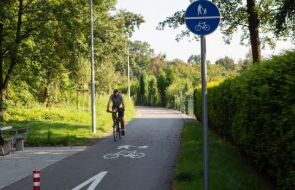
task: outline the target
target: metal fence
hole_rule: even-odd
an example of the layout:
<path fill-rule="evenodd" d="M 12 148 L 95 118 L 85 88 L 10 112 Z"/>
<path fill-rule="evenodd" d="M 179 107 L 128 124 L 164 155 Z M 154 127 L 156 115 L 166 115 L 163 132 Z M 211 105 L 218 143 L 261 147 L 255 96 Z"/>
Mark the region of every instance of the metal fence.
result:
<path fill-rule="evenodd" d="M 172 109 L 177 110 L 190 116 L 194 118 L 195 118 L 194 113 L 194 101 L 192 97 L 193 96 L 186 96 L 181 93 L 179 95 L 175 95 L 174 98 L 174 102 L 171 104 L 173 105 Z"/>

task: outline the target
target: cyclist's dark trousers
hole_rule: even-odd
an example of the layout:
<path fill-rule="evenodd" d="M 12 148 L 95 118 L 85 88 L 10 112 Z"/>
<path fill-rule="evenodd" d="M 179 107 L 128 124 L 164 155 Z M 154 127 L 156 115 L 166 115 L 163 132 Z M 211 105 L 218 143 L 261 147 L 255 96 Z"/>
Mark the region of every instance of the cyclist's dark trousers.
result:
<path fill-rule="evenodd" d="M 119 111 L 118 116 L 119 117 L 124 117 L 124 111 Z"/>

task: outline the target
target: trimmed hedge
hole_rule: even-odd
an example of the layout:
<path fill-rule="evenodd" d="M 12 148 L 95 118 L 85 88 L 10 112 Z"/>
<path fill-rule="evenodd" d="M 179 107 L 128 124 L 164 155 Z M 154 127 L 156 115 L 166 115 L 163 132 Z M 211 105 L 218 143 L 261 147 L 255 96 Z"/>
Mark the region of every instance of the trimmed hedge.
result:
<path fill-rule="evenodd" d="M 260 171 L 267 173 L 269 177 L 275 180 L 277 189 L 295 189 L 295 52 L 285 52 L 285 54 L 280 56 L 275 56 L 270 60 L 265 61 L 260 65 L 256 65 L 252 67 L 240 76 L 226 80 L 217 86 L 212 87 L 208 87 L 208 111 L 209 125 L 210 129 L 216 132 L 225 138 L 231 141 L 241 148 L 254 162 Z M 198 119 L 202 117 L 201 89 L 196 89 L 194 93 L 195 107 L 195 114 Z"/>

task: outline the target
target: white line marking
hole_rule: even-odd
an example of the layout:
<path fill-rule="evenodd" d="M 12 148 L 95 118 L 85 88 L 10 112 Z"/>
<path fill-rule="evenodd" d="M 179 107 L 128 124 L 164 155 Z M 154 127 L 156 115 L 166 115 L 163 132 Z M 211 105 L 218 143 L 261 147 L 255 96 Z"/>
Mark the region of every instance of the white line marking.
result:
<path fill-rule="evenodd" d="M 104 171 L 100 173 L 89 179 L 83 183 L 79 185 L 73 189 L 71 190 L 79 190 L 90 183 L 92 184 L 88 187 L 88 189 L 86 190 L 94 190 L 99 183 L 107 173 L 107 171 Z"/>
<path fill-rule="evenodd" d="M 138 146 L 128 145 L 124 145 L 122 146 L 118 146 L 117 150 L 118 149 L 124 149 L 122 148 L 127 149 L 128 149 L 132 147 L 136 148 L 137 147 L 139 149 L 144 148 L 148 148 L 148 146 Z"/>
<path fill-rule="evenodd" d="M 185 17 L 185 19 L 217 19 L 222 17 L 220 16 L 210 16 L 206 17 Z"/>

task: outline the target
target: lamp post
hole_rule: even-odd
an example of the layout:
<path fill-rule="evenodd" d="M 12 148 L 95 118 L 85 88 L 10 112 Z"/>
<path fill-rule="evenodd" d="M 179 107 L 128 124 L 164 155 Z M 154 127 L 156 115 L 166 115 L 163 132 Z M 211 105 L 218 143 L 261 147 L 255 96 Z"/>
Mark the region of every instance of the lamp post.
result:
<path fill-rule="evenodd" d="M 127 68 L 128 76 L 128 98 L 130 102 L 130 77 L 129 64 L 129 46 L 127 50 L 128 50 L 128 70 Z"/>
<path fill-rule="evenodd" d="M 96 119 L 95 102 L 95 88 L 94 71 L 94 48 L 93 31 L 93 2 L 94 1 L 90 0 L 90 12 L 91 30 L 91 91 L 92 109 L 92 131 L 95 135 L 96 133 Z"/>

